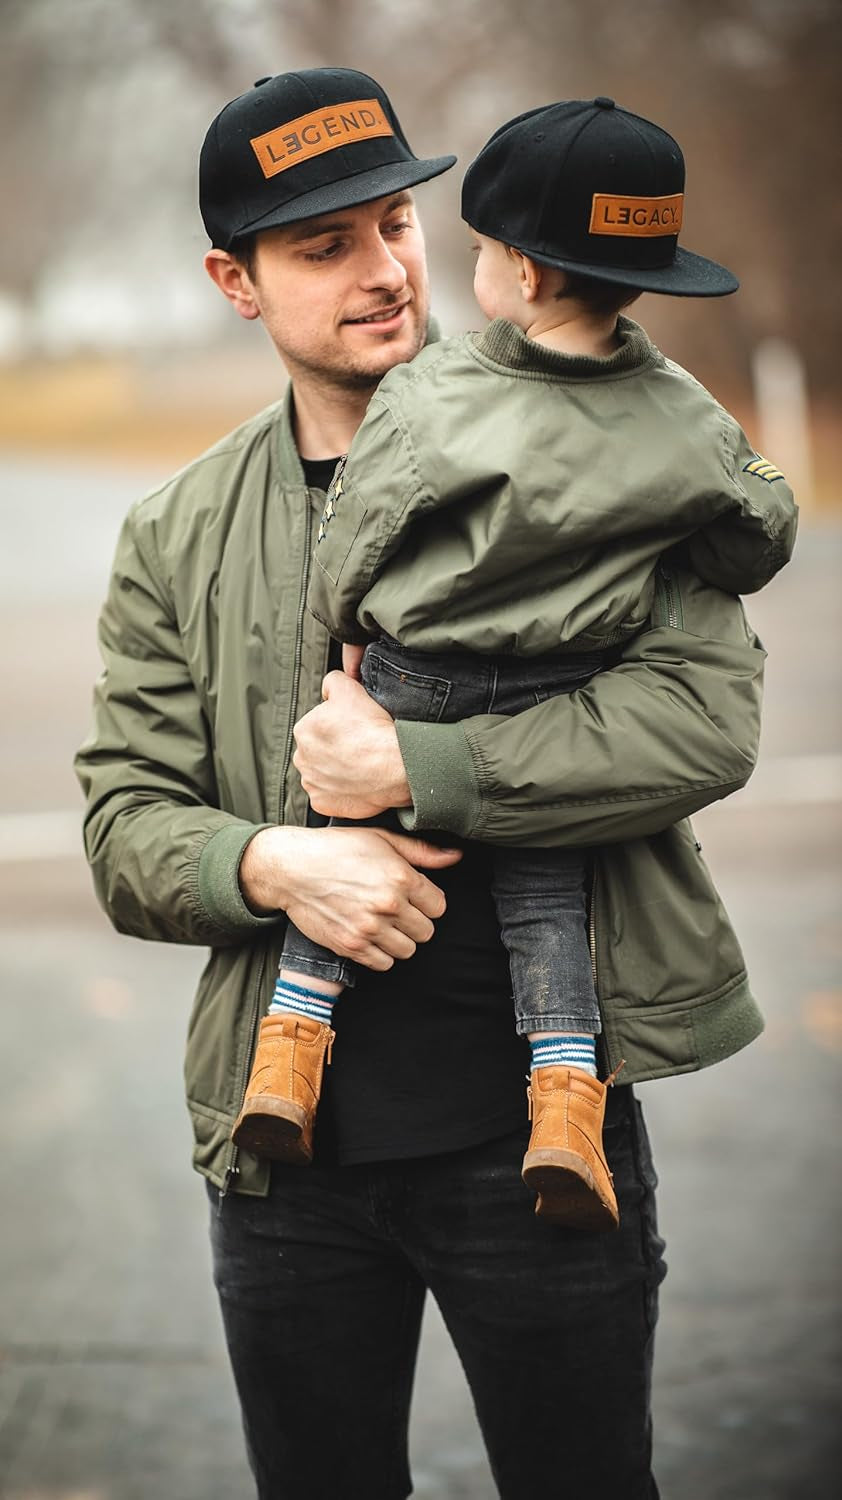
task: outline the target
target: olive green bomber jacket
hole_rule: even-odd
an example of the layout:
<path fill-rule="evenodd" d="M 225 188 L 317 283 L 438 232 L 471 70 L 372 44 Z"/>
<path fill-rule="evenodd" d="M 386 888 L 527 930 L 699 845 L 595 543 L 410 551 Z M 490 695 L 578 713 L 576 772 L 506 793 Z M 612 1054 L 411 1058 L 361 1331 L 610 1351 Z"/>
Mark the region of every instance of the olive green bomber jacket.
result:
<path fill-rule="evenodd" d="M 634 637 L 651 614 L 658 557 L 680 543 L 692 569 L 715 586 L 740 595 L 762 588 L 791 555 L 797 511 L 784 476 L 755 452 L 735 420 L 689 373 L 663 356 L 636 322 L 620 317 L 618 346 L 608 357 L 564 354 L 528 338 L 513 324 L 499 317 L 483 331 L 429 344 L 410 364 L 396 366 L 382 380 L 329 491 L 314 557 L 308 604 L 337 640 L 362 642 L 383 632 L 409 648 L 437 654 L 453 651 L 524 656 L 608 649 Z"/>
<path fill-rule="evenodd" d="M 104 670 L 95 690 L 94 725 L 76 760 L 86 800 L 85 841 L 99 899 L 118 930 L 143 938 L 209 947 L 189 1026 L 185 1073 L 197 1168 L 214 1182 L 261 1194 L 268 1187 L 266 1165 L 236 1151 L 228 1138 L 245 1086 L 259 1017 L 269 1003 L 282 940 L 283 917 L 257 917 L 243 902 L 237 878 L 241 853 L 258 828 L 275 822 L 304 823 L 307 802 L 290 759 L 293 722 L 317 701 L 330 642 L 305 606 L 309 559 L 325 497 L 307 491 L 291 432 L 289 397 L 248 422 L 130 511 L 122 532 L 99 631 Z M 678 569 L 660 584 L 651 626 L 629 646 L 622 664 L 568 698 L 553 699 L 512 720 L 487 716 L 458 725 L 397 725 L 414 801 L 403 822 L 502 843 L 558 843 L 595 848 L 592 935 L 609 1066 L 625 1055 L 628 1081 L 705 1066 L 745 1045 L 762 1029 L 740 952 L 688 827 L 674 823 L 746 782 L 757 754 L 763 653 L 736 600 Z"/>

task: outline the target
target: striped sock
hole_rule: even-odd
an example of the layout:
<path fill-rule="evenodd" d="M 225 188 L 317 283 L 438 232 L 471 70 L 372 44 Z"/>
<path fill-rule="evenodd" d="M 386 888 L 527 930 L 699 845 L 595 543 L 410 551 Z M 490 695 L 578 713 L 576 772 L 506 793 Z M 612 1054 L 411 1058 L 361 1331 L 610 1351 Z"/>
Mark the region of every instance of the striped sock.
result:
<path fill-rule="evenodd" d="M 318 992 L 279 977 L 276 983 L 275 990 L 268 1014 L 273 1015 L 284 1013 L 298 1014 L 326 1025 L 330 1024 L 335 997 Z"/>
<path fill-rule="evenodd" d="M 593 1035 L 567 1035 L 553 1036 L 532 1041 L 531 1069 L 555 1065 L 574 1067 L 586 1072 L 597 1078 L 595 1039 Z"/>

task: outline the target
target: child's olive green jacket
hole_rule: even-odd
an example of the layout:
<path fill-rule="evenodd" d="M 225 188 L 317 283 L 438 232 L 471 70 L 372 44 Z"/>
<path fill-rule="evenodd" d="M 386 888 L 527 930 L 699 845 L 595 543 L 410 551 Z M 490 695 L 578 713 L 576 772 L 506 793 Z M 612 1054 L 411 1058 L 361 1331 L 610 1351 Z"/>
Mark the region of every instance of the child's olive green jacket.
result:
<path fill-rule="evenodd" d="M 383 632 L 406 647 L 437 653 L 455 650 L 517 656 L 609 648 L 633 637 L 651 614 L 658 557 L 679 543 L 690 566 L 711 584 L 737 594 L 760 589 L 789 558 L 795 538 L 795 506 L 783 474 L 753 451 L 737 423 L 690 374 L 664 358 L 637 323 L 619 319 L 619 347 L 608 357 L 562 354 L 526 337 L 514 324 L 498 318 L 483 332 L 431 344 L 410 364 L 395 367 L 382 381 L 328 495 L 315 553 L 309 605 L 337 640 L 362 642 Z"/>
<path fill-rule="evenodd" d="M 105 670 L 96 687 L 93 728 L 76 761 L 87 804 L 84 835 L 99 898 L 117 929 L 140 937 L 209 947 L 189 1027 L 185 1072 L 197 1167 L 214 1182 L 260 1194 L 267 1190 L 267 1166 L 236 1152 L 228 1136 L 243 1095 L 258 1021 L 270 1001 L 284 918 L 258 918 L 244 905 L 237 879 L 241 853 L 258 828 L 281 821 L 304 823 L 307 803 L 290 760 L 293 722 L 317 701 L 328 652 L 328 634 L 305 607 L 311 554 L 325 495 L 307 490 L 292 437 L 288 399 L 251 420 L 131 510 L 122 531 L 99 633 Z M 628 1081 L 699 1068 L 729 1055 L 757 1036 L 763 1023 L 749 990 L 742 956 L 684 817 L 745 783 L 757 754 L 763 652 L 735 599 L 677 568 L 659 582 L 651 624 L 627 648 L 623 663 L 570 697 L 544 703 L 511 720 L 483 716 L 461 725 L 398 725 L 414 802 L 405 824 L 505 843 L 594 846 L 593 943 L 609 1067 L 625 1056 Z"/>

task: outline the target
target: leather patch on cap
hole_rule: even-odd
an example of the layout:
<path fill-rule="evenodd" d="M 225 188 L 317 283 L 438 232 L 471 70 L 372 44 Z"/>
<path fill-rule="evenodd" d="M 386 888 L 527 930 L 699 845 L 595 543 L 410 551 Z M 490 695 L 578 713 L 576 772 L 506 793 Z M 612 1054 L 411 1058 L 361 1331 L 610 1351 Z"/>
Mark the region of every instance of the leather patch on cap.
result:
<path fill-rule="evenodd" d="M 678 234 L 681 228 L 684 194 L 659 197 L 640 197 L 596 193 L 593 197 L 589 233 L 594 234 L 633 237 L 655 237 Z"/>
<path fill-rule="evenodd" d="M 313 111 L 250 140 L 264 176 L 268 179 L 306 160 L 336 148 L 353 144 L 356 140 L 394 135 L 378 99 L 368 99 L 349 102 Z"/>

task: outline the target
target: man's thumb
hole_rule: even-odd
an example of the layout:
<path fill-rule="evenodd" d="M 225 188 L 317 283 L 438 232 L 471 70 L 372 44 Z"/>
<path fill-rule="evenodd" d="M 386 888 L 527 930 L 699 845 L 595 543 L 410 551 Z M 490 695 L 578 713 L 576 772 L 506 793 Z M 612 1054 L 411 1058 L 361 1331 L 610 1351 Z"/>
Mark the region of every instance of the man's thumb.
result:
<path fill-rule="evenodd" d="M 390 832 L 388 837 L 396 851 L 413 866 L 425 868 L 444 868 L 452 865 L 462 859 L 463 851 L 456 847 L 442 847 L 427 840 L 404 834 L 394 834 Z"/>
<path fill-rule="evenodd" d="M 333 670 L 326 674 L 322 681 L 321 692 L 322 699 L 326 701 L 330 698 L 339 696 L 345 686 L 350 680 L 343 671 Z"/>

